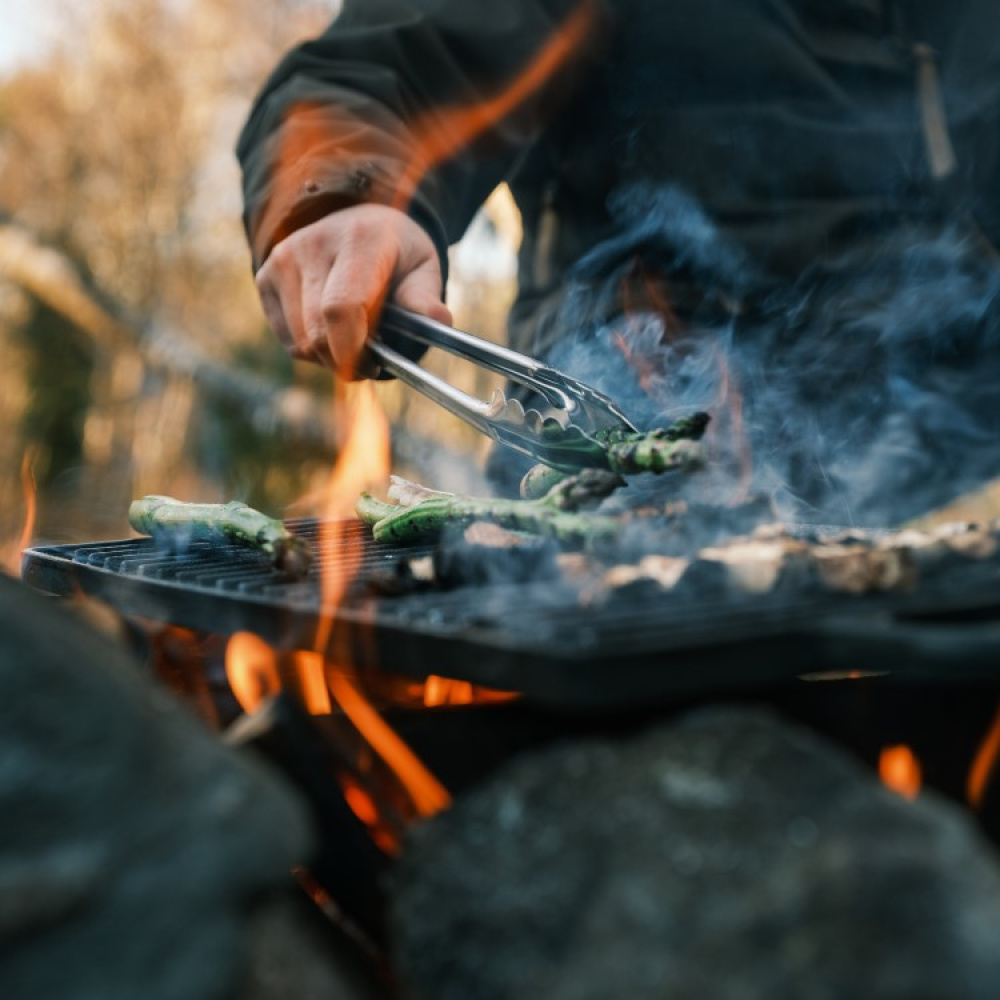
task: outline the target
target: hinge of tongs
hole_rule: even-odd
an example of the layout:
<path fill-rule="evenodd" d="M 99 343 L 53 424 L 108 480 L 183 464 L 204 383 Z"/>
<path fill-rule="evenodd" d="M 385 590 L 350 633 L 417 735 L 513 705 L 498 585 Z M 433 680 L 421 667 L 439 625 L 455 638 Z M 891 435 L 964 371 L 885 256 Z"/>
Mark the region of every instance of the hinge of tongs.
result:
<path fill-rule="evenodd" d="M 636 429 L 613 401 L 590 386 L 532 358 L 388 303 L 383 308 L 377 332 L 369 341 L 369 347 L 382 370 L 393 375 L 493 439 L 550 466 L 570 471 L 586 467 L 607 468 L 608 462 L 605 446 L 594 435 L 599 431 L 617 428 L 632 431 Z M 440 348 L 532 390 L 548 404 L 544 413 L 536 408 L 525 409 L 517 399 L 509 399 L 498 389 L 489 402 L 470 395 L 429 372 L 386 344 L 378 333 L 410 339 L 426 346 Z"/>

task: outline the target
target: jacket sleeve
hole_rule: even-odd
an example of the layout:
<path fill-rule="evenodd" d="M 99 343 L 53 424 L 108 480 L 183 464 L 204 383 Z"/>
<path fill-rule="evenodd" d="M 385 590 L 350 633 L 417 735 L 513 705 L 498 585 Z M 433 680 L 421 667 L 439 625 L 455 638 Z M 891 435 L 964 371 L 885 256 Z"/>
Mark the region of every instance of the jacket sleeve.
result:
<path fill-rule="evenodd" d="M 407 210 L 429 231 L 444 262 L 448 245 L 459 238 L 484 198 L 511 170 L 591 63 L 603 16 L 597 0 L 510 0 L 490 5 L 474 0 L 345 0 L 341 13 L 324 34 L 289 53 L 266 82 L 241 133 L 236 152 L 243 168 L 244 222 L 257 270 L 279 240 L 330 212 L 361 202 L 380 202 Z"/>

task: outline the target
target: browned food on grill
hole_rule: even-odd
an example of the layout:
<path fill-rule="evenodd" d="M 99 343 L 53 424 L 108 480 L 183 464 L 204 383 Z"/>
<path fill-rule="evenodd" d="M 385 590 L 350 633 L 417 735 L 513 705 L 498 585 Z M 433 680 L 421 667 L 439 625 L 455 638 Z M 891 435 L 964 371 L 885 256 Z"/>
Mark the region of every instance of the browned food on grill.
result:
<path fill-rule="evenodd" d="M 603 585 L 614 588 L 627 586 L 645 581 L 653 581 L 665 590 L 670 590 L 676 586 L 684 572 L 690 567 L 691 563 L 688 559 L 653 554 L 644 557 L 636 564 L 614 566 L 607 570 L 602 579 Z"/>
<path fill-rule="evenodd" d="M 467 527 L 463 533 L 463 539 L 466 543 L 494 549 L 512 549 L 524 544 L 525 536 L 521 533 L 512 531 L 492 522 L 474 522 Z"/>
<path fill-rule="evenodd" d="M 998 551 L 998 525 L 990 526 L 975 523 L 953 522 L 939 526 L 930 534 L 954 553 L 974 559 L 987 559 L 993 557 Z"/>
<path fill-rule="evenodd" d="M 728 586 L 739 591 L 756 594 L 770 592 L 793 574 L 801 581 L 805 578 L 808 567 L 808 545 L 800 539 L 793 538 L 775 539 L 751 538 L 739 539 L 729 545 L 717 545 L 701 550 L 698 555 L 699 560 L 718 563 L 726 568 L 725 581 Z"/>
<path fill-rule="evenodd" d="M 880 591 L 910 590 L 917 585 L 918 574 L 914 563 L 906 548 L 872 547 L 859 543 L 843 544 L 814 545 L 809 554 L 820 581 L 830 590 L 857 594 Z"/>
<path fill-rule="evenodd" d="M 439 585 L 446 588 L 473 585 L 524 583 L 556 577 L 560 574 L 555 562 L 559 546 L 551 539 L 510 529 L 492 522 L 478 521 L 445 533 L 435 547 L 433 556 L 434 578 Z"/>
<path fill-rule="evenodd" d="M 689 557 L 648 555 L 629 563 L 600 567 L 592 558 L 577 564 L 563 562 L 564 577 L 579 583 L 588 572 L 590 583 L 580 585 L 588 602 L 652 589 L 682 597 L 710 592 L 719 596 L 764 595 L 780 590 L 791 593 L 822 592 L 855 595 L 880 592 L 908 592 L 954 566 L 996 559 L 1000 554 L 1000 525 L 951 523 L 926 531 L 911 530 L 870 532 L 852 530 L 808 538 L 780 524 L 763 525 L 749 535 L 702 547 Z"/>

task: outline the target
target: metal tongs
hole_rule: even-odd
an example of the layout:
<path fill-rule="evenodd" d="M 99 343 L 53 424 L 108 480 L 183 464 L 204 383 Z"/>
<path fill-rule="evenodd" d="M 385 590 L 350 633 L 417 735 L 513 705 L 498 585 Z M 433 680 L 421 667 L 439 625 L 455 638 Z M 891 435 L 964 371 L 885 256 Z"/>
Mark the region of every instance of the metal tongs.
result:
<path fill-rule="evenodd" d="M 595 434 L 612 429 L 637 430 L 612 400 L 592 387 L 534 359 L 391 304 L 384 305 L 377 331 L 367 344 L 382 370 L 396 377 L 495 440 L 552 467 L 568 471 L 608 467 L 606 446 Z M 440 348 L 532 390 L 549 404 L 545 412 L 524 406 L 497 389 L 489 402 L 471 396 L 421 367 L 386 344 L 379 334 L 403 337 L 427 346 Z"/>

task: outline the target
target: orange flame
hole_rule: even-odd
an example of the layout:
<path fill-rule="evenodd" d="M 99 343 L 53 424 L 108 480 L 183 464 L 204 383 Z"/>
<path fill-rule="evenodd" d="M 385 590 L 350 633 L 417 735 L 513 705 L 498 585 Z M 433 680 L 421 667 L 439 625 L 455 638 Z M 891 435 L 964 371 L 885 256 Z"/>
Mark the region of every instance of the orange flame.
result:
<path fill-rule="evenodd" d="M 991 780 L 1000 750 L 1000 709 L 999 707 L 991 726 L 976 753 L 967 780 L 967 799 L 972 807 L 978 809 L 982 804 L 985 793 Z"/>
<path fill-rule="evenodd" d="M 429 816 L 449 806 L 452 799 L 447 791 L 407 745 L 383 719 L 342 670 L 333 667 L 327 671 L 329 687 L 337 703 L 359 731 L 363 734 L 371 747 L 393 771 L 410 796 L 419 815 Z M 299 654 L 310 656 L 319 654 Z"/>
<path fill-rule="evenodd" d="M 919 794 L 922 783 L 922 772 L 921 765 L 911 749 L 904 744 L 884 748 L 881 752 L 879 762 L 879 774 L 882 781 L 889 789 L 909 800 L 914 800 Z"/>
<path fill-rule="evenodd" d="M 405 210 L 425 173 L 469 145 L 495 124 L 515 110 L 534 94 L 578 53 L 596 24 L 596 4 L 583 1 L 551 35 L 527 66 L 496 95 L 468 105 L 436 108 L 408 123 L 411 144 L 405 151 L 408 161 L 401 176 L 395 181 L 391 205 Z M 302 182 L 300 161 L 314 151 L 322 150 L 328 158 L 352 162 L 369 154 L 359 142 L 367 133 L 351 115 L 332 113 L 314 100 L 295 103 L 287 112 L 273 175 L 275 186 L 270 212 L 284 212 L 288 205 L 295 202 Z M 270 232 L 273 220 L 265 217 L 261 230 Z"/>
<path fill-rule="evenodd" d="M 357 570 L 360 552 L 351 550 L 345 544 L 344 518 L 353 512 L 354 505 L 360 493 L 384 483 L 388 476 L 390 465 L 390 434 L 388 421 L 379 404 L 372 382 L 362 382 L 349 385 L 337 384 L 336 405 L 345 429 L 340 454 L 327 484 L 319 546 L 321 561 L 322 613 L 313 648 L 325 652 L 331 645 L 333 618 Z"/>
<path fill-rule="evenodd" d="M 25 512 L 24 521 L 19 539 L 6 559 L 6 568 L 14 575 L 20 575 L 21 552 L 30 545 L 34 533 L 37 511 L 37 493 L 33 469 L 37 449 L 30 447 L 23 454 L 20 472 L 21 486 Z"/>
<path fill-rule="evenodd" d="M 266 698 L 276 694 L 282 687 L 274 651 L 264 640 L 250 632 L 237 632 L 231 636 L 226 648 L 225 669 L 230 688 L 244 712 L 251 715 Z"/>
<path fill-rule="evenodd" d="M 387 420 L 378 405 L 371 382 L 351 386 L 336 382 L 336 403 L 345 428 L 340 455 L 327 486 L 319 544 L 322 588 L 322 613 L 312 652 L 299 652 L 292 657 L 301 690 L 315 699 L 319 691 L 316 679 L 324 669 L 328 693 L 406 789 L 419 816 L 431 815 L 450 804 L 448 792 L 392 729 L 342 669 L 326 666 L 325 656 L 335 663 L 350 663 L 346 650 L 336 648 L 335 615 L 358 568 L 359 553 L 348 548 L 343 518 L 353 507 L 359 494 L 386 479 L 389 467 L 389 436 Z M 424 173 L 466 147 L 525 102 L 577 54 L 595 23 L 596 5 L 585 0 L 550 37 L 526 67 L 496 95 L 466 106 L 437 108 L 409 123 L 412 145 L 406 152 L 408 162 L 392 193 L 392 206 L 405 210 Z M 293 106 L 288 113 L 273 176 L 277 185 L 270 211 L 280 212 L 295 199 L 302 177 L 296 166 L 310 153 L 320 150 L 346 161 L 355 159 L 359 130 L 356 123 L 307 101 Z M 265 660 L 258 645 L 234 636 L 226 659 L 231 685 L 244 707 L 253 706 L 281 680 L 275 658 Z M 424 702 L 434 705 L 466 703 L 477 696 L 471 685 L 435 677 L 424 686 Z M 354 805 L 365 812 L 367 807 L 353 792 Z M 266 218 L 262 230 L 271 229 Z"/>
<path fill-rule="evenodd" d="M 582 2 L 549 38 L 534 58 L 506 88 L 492 98 L 469 106 L 434 110 L 418 121 L 413 129 L 416 141 L 413 159 L 399 189 L 397 207 L 404 207 L 424 174 L 438 164 L 448 159 L 474 141 L 493 125 L 500 121 L 522 104 L 558 73 L 580 50 L 595 24 L 595 6 Z"/>

